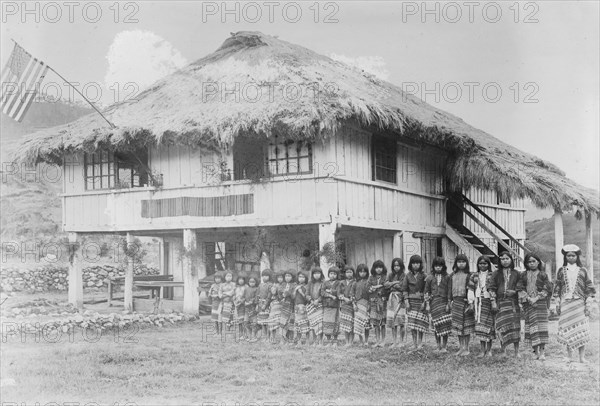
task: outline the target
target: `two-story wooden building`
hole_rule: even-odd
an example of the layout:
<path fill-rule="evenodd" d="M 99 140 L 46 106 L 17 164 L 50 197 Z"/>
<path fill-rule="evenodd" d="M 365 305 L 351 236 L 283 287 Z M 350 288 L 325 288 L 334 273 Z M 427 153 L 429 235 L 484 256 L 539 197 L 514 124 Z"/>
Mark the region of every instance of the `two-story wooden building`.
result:
<path fill-rule="evenodd" d="M 505 248 L 522 258 L 525 238 L 524 199 L 531 199 L 538 207 L 553 207 L 559 213 L 577 208 L 589 220 L 600 208 L 595 193 L 568 180 L 556 166 L 520 151 L 376 77 L 296 45 L 256 32 L 240 32 L 227 39 L 217 51 L 162 79 L 131 101 L 115 104 L 102 113 L 116 126 L 111 128 L 98 114 L 87 115 L 73 123 L 28 135 L 16 153 L 25 163 L 52 162 L 64 168 L 63 226 L 74 242 L 79 234 L 100 233 L 160 237 L 163 269 L 185 284 L 181 295 L 185 312 L 198 312 L 198 280 L 220 267 L 257 270 L 261 255 L 269 257 L 272 269 L 308 268 L 316 256 L 324 267 L 336 261 L 356 265 L 380 259 L 389 264 L 393 257 L 422 254 L 428 266 L 433 256 L 444 255 L 449 262 L 461 250 L 473 260 L 482 253 L 493 256 Z M 69 292 L 72 303 L 81 304 L 82 289 L 77 255 L 71 267 Z M 126 308 L 131 308 L 131 274 L 126 285 Z"/>

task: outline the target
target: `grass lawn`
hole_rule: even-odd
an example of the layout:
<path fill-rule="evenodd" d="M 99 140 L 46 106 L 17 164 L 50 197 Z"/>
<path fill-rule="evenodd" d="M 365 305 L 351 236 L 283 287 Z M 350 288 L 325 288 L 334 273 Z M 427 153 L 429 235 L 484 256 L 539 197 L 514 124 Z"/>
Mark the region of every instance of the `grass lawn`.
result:
<path fill-rule="evenodd" d="M 147 328 L 115 337 L 114 333 L 107 333 L 96 342 L 86 341 L 79 332 L 73 336 L 73 343 L 65 333 L 53 343 L 47 340 L 36 343 L 33 336 L 28 336 L 24 344 L 18 336 L 8 337 L 1 347 L 2 401 L 29 404 L 55 402 L 61 405 L 68 402 L 110 404 L 132 402 L 139 404 L 246 404 L 250 403 L 303 404 L 400 404 L 409 402 L 431 404 L 559 404 L 578 405 L 599 403 L 598 348 L 598 321 L 592 322 L 593 344 L 587 347 L 589 365 L 559 363 L 563 350 L 554 340 L 547 350 L 548 360 L 544 362 L 532 360 L 528 348 L 523 351 L 524 359 L 502 358 L 476 359 L 478 344 L 472 346 L 474 356 L 458 359 L 449 354 L 436 354 L 432 352 L 434 341 L 432 336 L 426 336 L 426 350 L 415 354 L 402 349 L 310 347 L 299 348 L 263 343 L 236 342 L 229 335 L 225 341 L 203 333 L 203 326 L 211 325 L 207 319 L 164 328 Z M 451 350 L 457 349 L 456 339 L 450 338 Z M 551 322 L 551 336 L 555 331 L 557 322 Z"/>

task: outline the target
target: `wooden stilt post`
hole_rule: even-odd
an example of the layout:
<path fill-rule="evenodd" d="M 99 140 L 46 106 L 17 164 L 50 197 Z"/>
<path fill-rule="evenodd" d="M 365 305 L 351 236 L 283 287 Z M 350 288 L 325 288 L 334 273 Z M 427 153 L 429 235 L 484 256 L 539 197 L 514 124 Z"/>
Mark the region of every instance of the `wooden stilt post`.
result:
<path fill-rule="evenodd" d="M 73 245 L 71 249 L 69 260 L 68 287 L 68 302 L 79 309 L 83 309 L 83 285 L 81 259 L 81 247 L 77 245 L 78 234 L 73 232 L 68 234 L 69 243 Z"/>
<path fill-rule="evenodd" d="M 135 267 L 134 259 L 134 255 L 137 247 L 134 247 L 134 236 L 127 232 L 126 239 L 127 247 L 127 251 L 126 255 L 127 263 L 125 270 L 124 291 L 124 310 L 128 312 L 133 312 L 134 309 L 133 304 L 133 285 L 134 265 Z"/>
<path fill-rule="evenodd" d="M 394 233 L 392 250 L 394 259 L 395 258 L 402 258 L 402 238 L 403 232 L 399 231 L 401 232 L 398 232 Z"/>
<path fill-rule="evenodd" d="M 324 250 L 327 246 L 332 249 L 335 249 L 335 233 L 337 224 L 333 221 L 330 223 L 323 223 L 319 224 L 319 246 L 320 250 Z M 329 278 L 327 274 L 329 268 L 335 265 L 335 261 L 331 258 L 327 258 L 325 255 L 321 255 L 319 259 L 320 263 L 320 266 L 323 271 L 325 280 Z M 330 249 L 329 252 L 333 252 Z"/>
<path fill-rule="evenodd" d="M 586 245 L 585 249 L 586 255 L 586 267 L 588 271 L 588 274 L 593 283 L 594 270 L 593 267 L 594 267 L 593 260 L 593 240 L 592 219 L 592 215 L 590 212 L 586 212 L 585 215 L 586 237 Z"/>
<path fill-rule="evenodd" d="M 194 258 L 198 252 L 197 249 L 196 231 L 192 229 L 183 229 L 183 246 L 185 254 L 182 261 L 183 271 L 184 292 L 183 307 L 183 312 L 185 313 L 197 315 L 199 312 L 199 299 L 198 284 L 199 280 L 196 262 L 198 258 Z"/>
<path fill-rule="evenodd" d="M 555 243 L 555 256 L 556 264 L 555 268 L 556 272 L 562 265 L 563 261 L 563 256 L 561 250 L 564 245 L 563 221 L 562 216 L 562 212 L 556 209 L 555 208 L 554 219 Z"/>

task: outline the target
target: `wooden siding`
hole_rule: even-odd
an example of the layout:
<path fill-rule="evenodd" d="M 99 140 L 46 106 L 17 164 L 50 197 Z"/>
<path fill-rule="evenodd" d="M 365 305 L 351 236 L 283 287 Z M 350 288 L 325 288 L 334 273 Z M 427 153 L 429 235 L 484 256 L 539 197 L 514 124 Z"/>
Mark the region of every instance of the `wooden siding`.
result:
<path fill-rule="evenodd" d="M 479 206 L 486 214 L 492 218 L 502 227 L 518 240 L 525 239 L 525 212 L 523 199 L 513 199 L 510 205 L 497 204 L 497 196 L 495 191 L 469 190 L 465 194 L 471 201 Z M 464 225 L 468 228 L 480 238 L 489 238 L 490 236 L 485 230 L 478 225 L 468 216 L 464 216 Z M 504 234 L 494 226 L 480 214 L 471 208 L 470 210 L 473 214 L 501 238 L 507 238 Z M 494 245 L 489 246 L 495 251 Z"/>

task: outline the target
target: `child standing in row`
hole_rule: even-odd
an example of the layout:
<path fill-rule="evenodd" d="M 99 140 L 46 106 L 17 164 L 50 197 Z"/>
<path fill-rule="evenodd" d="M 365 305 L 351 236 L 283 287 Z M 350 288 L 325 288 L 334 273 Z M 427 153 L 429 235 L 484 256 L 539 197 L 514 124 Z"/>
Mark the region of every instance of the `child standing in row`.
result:
<path fill-rule="evenodd" d="M 233 320 L 236 327 L 237 333 L 239 337 L 243 337 L 244 333 L 245 311 L 245 299 L 246 281 L 247 277 L 245 273 L 240 272 L 237 277 L 237 284 L 234 291 L 233 301 L 234 305 L 234 315 Z"/>
<path fill-rule="evenodd" d="M 234 307 L 233 298 L 235 294 L 236 285 L 233 279 L 233 272 L 229 270 L 226 271 L 224 276 L 225 282 L 221 284 L 220 289 L 218 295 L 222 301 L 221 312 L 221 317 L 222 327 L 225 323 L 228 327 L 232 324 L 234 312 Z"/>
<path fill-rule="evenodd" d="M 340 319 L 339 330 L 345 334 L 345 340 L 346 346 L 350 346 L 354 339 L 353 331 L 354 321 L 354 309 L 352 295 L 356 282 L 354 279 L 354 269 L 350 266 L 346 264 L 344 271 L 345 279 L 340 282 L 339 288 L 340 310 L 339 321 Z"/>
<path fill-rule="evenodd" d="M 278 295 L 281 306 L 281 311 L 279 321 L 279 326 L 281 330 L 282 337 L 285 341 L 293 337 L 288 337 L 288 333 L 293 332 L 293 321 L 294 299 L 294 294 L 296 285 L 294 282 L 295 276 L 295 272 L 291 270 L 288 270 L 283 273 L 284 281 L 280 286 L 278 290 Z"/>
<path fill-rule="evenodd" d="M 214 274 L 214 282 L 210 287 L 208 296 L 211 303 L 211 319 L 214 323 L 216 332 L 220 336 L 222 333 L 222 326 L 221 319 L 222 305 L 222 301 L 219 295 L 220 288 L 223 282 L 223 274 L 220 270 Z"/>
<path fill-rule="evenodd" d="M 391 274 L 384 284 L 385 289 L 389 294 L 387 305 L 386 323 L 391 329 L 393 342 L 392 347 L 399 346 L 405 342 L 405 329 L 406 311 L 401 290 L 402 282 L 405 276 L 405 267 L 401 258 L 393 258 L 391 265 Z M 398 329 L 400 334 L 398 338 Z"/>
<path fill-rule="evenodd" d="M 370 315 L 370 320 L 371 324 L 374 328 L 376 337 L 376 347 L 382 347 L 385 340 L 386 301 L 384 285 L 387 280 L 386 278 L 387 270 L 384 264 L 381 260 L 377 260 L 373 264 L 371 271 L 371 276 L 369 279 L 369 285 Z"/>
<path fill-rule="evenodd" d="M 272 273 L 268 268 L 262 271 L 262 282 L 259 286 L 257 291 L 258 307 L 258 313 L 257 318 L 258 328 L 262 330 L 262 336 L 264 341 L 268 340 L 270 336 L 269 333 L 268 324 L 270 311 L 269 302 L 270 302 L 272 282 L 271 283 Z"/>
<path fill-rule="evenodd" d="M 432 273 L 425 280 L 424 299 L 430 310 L 431 322 L 433 326 L 438 351 L 445 353 L 447 352 L 447 345 L 448 337 L 452 330 L 452 318 L 450 314 L 450 303 L 451 299 L 450 282 L 450 278 L 447 273 L 447 267 L 444 259 L 440 257 L 436 257 L 432 263 Z"/>
<path fill-rule="evenodd" d="M 269 321 L 268 324 L 271 335 L 274 344 L 279 329 L 280 323 L 281 310 L 282 306 L 279 293 L 282 292 L 284 281 L 284 276 L 282 272 L 279 271 L 275 273 L 276 282 L 271 286 Z"/>
<path fill-rule="evenodd" d="M 422 258 L 418 255 L 412 255 L 409 261 L 408 267 L 409 271 L 403 281 L 402 286 L 402 292 L 406 307 L 408 322 L 407 327 L 411 332 L 415 350 L 420 350 L 423 346 L 422 341 L 424 333 L 428 330 L 429 323 L 429 319 L 425 311 L 424 295 L 425 283 L 425 277 L 423 271 L 423 267 Z"/>
<path fill-rule="evenodd" d="M 308 344 L 308 334 L 310 329 L 306 306 L 308 295 L 307 285 L 308 279 L 307 273 L 303 271 L 299 271 L 297 277 L 298 283 L 295 288 L 294 297 L 295 311 L 294 324 L 296 336 L 297 346 L 301 345 L 303 336 L 306 336 L 306 341 Z"/>
<path fill-rule="evenodd" d="M 469 348 L 470 335 L 474 333 L 475 328 L 474 307 L 474 298 L 469 299 L 468 290 L 468 284 L 470 279 L 468 258 L 463 254 L 458 254 L 455 258 L 453 269 L 453 273 L 450 280 L 452 300 L 452 330 L 458 335 L 460 350 L 455 354 L 458 356 L 466 356 L 470 355 Z"/>
<path fill-rule="evenodd" d="M 257 312 L 258 298 L 258 285 L 259 279 L 258 274 L 251 273 L 248 279 L 248 285 L 245 290 L 244 295 L 245 314 L 244 323 L 245 324 L 247 340 L 253 342 L 257 341 L 257 318 L 258 310 Z"/>
<path fill-rule="evenodd" d="M 492 340 L 495 339 L 495 320 L 491 305 L 491 297 L 487 288 L 489 284 L 488 281 L 491 277 L 492 271 L 492 265 L 490 259 L 486 256 L 480 256 L 477 261 L 477 272 L 472 273 L 470 279 L 469 289 L 475 300 L 475 335 L 479 338 L 482 352 L 478 357 L 492 357 Z"/>
<path fill-rule="evenodd" d="M 361 344 L 368 345 L 369 331 L 367 327 L 369 322 L 369 282 L 368 280 L 369 270 L 366 264 L 359 264 L 356 269 L 357 279 L 351 294 L 354 307 L 354 314 L 353 333 L 358 336 Z"/>
<path fill-rule="evenodd" d="M 333 266 L 328 271 L 328 276 L 329 280 L 325 281 L 322 286 L 321 292 L 323 307 L 323 334 L 327 339 L 329 343 L 334 344 L 334 338 L 337 345 L 338 325 L 338 320 L 339 296 L 338 287 L 339 283 L 338 279 L 339 275 L 339 267 Z"/>
<path fill-rule="evenodd" d="M 323 307 L 321 301 L 321 290 L 323 283 L 322 279 L 323 275 L 321 268 L 315 266 L 311 271 L 311 279 L 307 287 L 308 295 L 307 313 L 312 337 L 312 344 L 317 345 L 322 344 L 323 334 Z"/>

